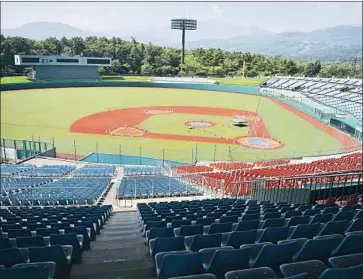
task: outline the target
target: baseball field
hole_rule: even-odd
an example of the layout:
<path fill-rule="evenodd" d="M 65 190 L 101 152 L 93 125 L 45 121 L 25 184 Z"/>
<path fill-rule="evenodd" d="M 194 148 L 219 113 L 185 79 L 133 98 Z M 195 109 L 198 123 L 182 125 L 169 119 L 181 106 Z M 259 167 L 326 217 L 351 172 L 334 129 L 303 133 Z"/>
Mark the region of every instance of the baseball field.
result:
<path fill-rule="evenodd" d="M 355 141 L 336 130 L 304 114 L 280 101 L 253 95 L 197 90 L 129 87 L 93 87 L 83 88 L 41 89 L 8 91 L 1 92 L 1 134 L 2 138 L 25 139 L 39 138 L 44 141 L 54 141 L 58 153 L 75 154 L 79 157 L 87 155 L 93 152 L 143 156 L 190 163 L 193 157 L 199 160 L 253 160 L 322 154 L 354 145 Z M 244 125 L 232 126 L 232 120 L 243 120 Z"/>

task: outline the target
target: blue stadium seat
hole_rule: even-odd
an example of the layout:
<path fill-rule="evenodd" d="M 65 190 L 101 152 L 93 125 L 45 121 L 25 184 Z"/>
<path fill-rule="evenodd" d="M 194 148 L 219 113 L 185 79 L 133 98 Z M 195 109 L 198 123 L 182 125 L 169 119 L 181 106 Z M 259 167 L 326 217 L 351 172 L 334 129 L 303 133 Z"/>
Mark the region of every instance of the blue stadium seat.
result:
<path fill-rule="evenodd" d="M 274 218 L 279 218 L 281 217 L 281 213 L 279 212 L 273 212 L 271 213 L 267 213 L 263 215 L 263 220 Z"/>
<path fill-rule="evenodd" d="M 286 218 L 290 218 L 296 216 L 301 216 L 302 214 L 302 212 L 300 211 L 293 210 L 289 210 L 285 212 L 284 217 Z"/>
<path fill-rule="evenodd" d="M 146 232 L 146 238 L 148 242 L 152 239 L 159 237 L 173 237 L 174 235 L 174 228 L 151 228 L 150 230 Z"/>
<path fill-rule="evenodd" d="M 28 229 L 12 229 L 8 230 L 8 238 L 25 237 L 31 237 L 32 235 L 30 230 Z"/>
<path fill-rule="evenodd" d="M 296 242 L 290 242 L 292 243 L 280 244 L 268 244 L 263 247 L 258 255 L 255 260 L 251 262 L 251 267 L 264 267 L 266 266 L 271 268 L 277 273 L 279 273 L 279 266 L 282 264 L 291 262 L 293 257 L 300 249 L 300 245 Z"/>
<path fill-rule="evenodd" d="M 55 275 L 55 279 L 62 279 L 68 277 L 72 267 L 71 262 L 71 254 L 69 258 L 68 258 L 61 245 L 54 245 L 56 246 L 42 247 L 29 247 L 29 256 L 30 262 L 46 262 L 51 261 L 55 263 L 56 265 Z"/>
<path fill-rule="evenodd" d="M 225 273 L 229 271 L 240 270 L 249 268 L 249 261 L 250 249 L 236 249 L 234 250 L 217 250 L 214 255 L 209 265 L 205 267 L 206 272 L 214 274 L 218 279 L 224 279 Z"/>
<path fill-rule="evenodd" d="M 20 237 L 16 238 L 16 243 L 18 248 L 37 247 L 45 247 L 46 245 L 46 244 L 43 237 L 41 236 L 35 236 L 33 237 Z"/>
<path fill-rule="evenodd" d="M 243 270 L 235 271 L 231 271 L 226 273 L 225 276 L 226 279 L 269 279 L 278 278 L 278 277 L 274 271 L 270 268 L 266 267 L 262 267 L 258 268 L 254 268 Z"/>
<path fill-rule="evenodd" d="M 326 223 L 330 221 L 331 221 L 331 220 L 333 216 L 333 214 L 332 213 L 328 213 L 326 214 L 317 214 L 313 216 L 310 222 L 310 224 L 319 223 Z"/>
<path fill-rule="evenodd" d="M 238 221 L 238 217 L 240 217 L 235 215 L 233 216 L 224 216 L 220 217 L 219 222 L 219 223 L 223 224 L 221 223 L 237 223 Z"/>
<path fill-rule="evenodd" d="M 221 233 L 230 232 L 232 231 L 232 227 L 233 223 L 231 222 L 227 223 L 212 223 L 210 226 L 209 231 L 208 229 L 208 234 L 216 234 Z"/>
<path fill-rule="evenodd" d="M 300 238 L 296 239 L 289 239 L 277 241 L 279 242 L 277 244 L 295 243 L 297 243 L 300 248 L 303 246 L 308 239 L 306 238 Z"/>
<path fill-rule="evenodd" d="M 236 228 L 235 231 L 245 231 L 249 230 L 258 229 L 259 227 L 260 221 L 258 220 L 251 220 L 249 221 L 242 221 L 238 223 Z"/>
<path fill-rule="evenodd" d="M 8 232 L 8 230 L 11 230 L 22 229 L 22 226 L 19 224 L 1 224 L 2 232 Z"/>
<path fill-rule="evenodd" d="M 152 228 L 157 228 L 166 227 L 167 225 L 168 224 L 164 221 L 147 221 L 144 226 L 143 229 L 145 233 L 146 231 L 151 229 Z"/>
<path fill-rule="evenodd" d="M 319 233 L 321 227 L 320 223 L 316 223 L 314 224 L 305 224 L 297 225 L 289 237 L 289 239 L 305 238 L 310 239 L 311 239 Z"/>
<path fill-rule="evenodd" d="M 12 248 L 12 246 L 9 239 L 4 237 L 0 237 L 0 249 L 5 249 Z"/>
<path fill-rule="evenodd" d="M 0 252 L 0 265 L 2 265 L 6 268 L 9 268 L 16 264 L 20 263 L 24 263 L 27 261 L 26 260 L 22 254 L 19 249 L 15 248 L 9 248 L 7 249 L 1 249 Z"/>
<path fill-rule="evenodd" d="M 353 220 L 350 226 L 347 228 L 346 233 L 352 232 L 356 232 L 359 231 L 357 232 L 363 231 L 363 218 L 358 218 L 354 220 Z"/>
<path fill-rule="evenodd" d="M 52 234 L 59 234 L 59 229 L 57 228 L 39 228 L 37 229 L 36 230 L 36 235 L 39 236 L 48 237 Z"/>
<path fill-rule="evenodd" d="M 342 206 L 341 212 L 350 211 L 356 211 L 354 210 L 359 209 L 359 205 L 355 204 L 356 205 L 347 205 L 343 207 Z"/>
<path fill-rule="evenodd" d="M 324 208 L 324 211 L 323 209 L 322 214 L 335 214 L 339 212 L 339 207 L 335 206 L 336 207 L 328 207 Z"/>
<path fill-rule="evenodd" d="M 241 220 L 244 221 L 259 220 L 260 220 L 260 213 L 248 214 L 246 213 L 243 215 Z"/>
<path fill-rule="evenodd" d="M 234 248 L 230 246 L 226 246 L 224 247 L 219 247 L 207 248 L 201 249 L 198 251 L 202 254 L 203 262 L 203 266 L 205 267 L 209 265 L 216 251 L 223 250 L 234 250 Z"/>
<path fill-rule="evenodd" d="M 37 266 L 24 266 L 26 267 L 16 268 L 0 268 L 0 278 L 9 279 L 44 279 L 43 275 L 42 274 Z"/>
<path fill-rule="evenodd" d="M 239 231 L 231 232 L 228 237 L 224 246 L 231 246 L 237 249 L 242 245 L 245 244 L 250 244 L 255 242 L 257 237 L 257 230 L 249 230 L 247 231 Z"/>
<path fill-rule="evenodd" d="M 342 220 L 344 221 L 330 221 L 324 225 L 324 226 L 318 234 L 319 235 L 342 234 L 343 236 L 345 232 L 346 231 L 350 224 L 351 223 L 347 220 Z"/>
<path fill-rule="evenodd" d="M 164 259 L 166 255 L 173 254 L 184 255 L 189 254 L 193 254 L 193 252 L 192 251 L 185 250 L 181 251 L 165 252 L 157 253 L 153 259 L 155 264 L 155 273 L 158 274 L 160 273 L 160 270 Z"/>
<path fill-rule="evenodd" d="M 305 216 L 313 216 L 317 214 L 320 214 L 320 210 L 318 209 L 308 209 L 302 214 Z"/>
<path fill-rule="evenodd" d="M 174 232 L 175 236 L 192 236 L 198 234 L 203 234 L 203 225 L 191 225 L 189 226 L 181 226 L 181 228 L 178 228 L 174 229 Z"/>
<path fill-rule="evenodd" d="M 332 267 L 337 268 L 342 268 L 354 266 L 361 264 L 363 261 L 363 253 L 358 253 L 360 254 L 353 254 L 329 258 L 329 262 Z"/>
<path fill-rule="evenodd" d="M 271 218 L 267 219 L 262 222 L 262 226 L 261 229 L 264 229 L 268 227 L 283 227 L 285 224 L 285 218 Z"/>
<path fill-rule="evenodd" d="M 190 246 L 188 250 L 195 252 L 199 251 L 200 249 L 207 248 L 220 247 L 221 245 L 222 238 L 222 234 L 211 234 L 207 235 L 196 235 L 192 237 L 191 245 Z"/>
<path fill-rule="evenodd" d="M 351 267 L 343 268 L 330 268 L 324 271 L 318 278 L 319 279 L 340 279 L 344 278 L 355 279 L 359 279 L 363 278 L 363 264 L 359 264 L 361 265 Z"/>
<path fill-rule="evenodd" d="M 333 257 L 345 255 L 350 254 L 363 253 L 363 232 L 359 233 L 361 234 L 354 234 L 346 236 L 340 244 L 336 249 L 332 251 L 331 256 Z"/>
<path fill-rule="evenodd" d="M 65 234 L 74 233 L 75 233 L 78 235 L 82 235 L 83 237 L 83 242 L 82 247 L 84 250 L 88 250 L 90 249 L 91 239 L 86 227 L 84 226 L 77 226 L 75 227 L 71 227 L 65 228 Z"/>
<path fill-rule="evenodd" d="M 348 221 L 352 220 L 356 213 L 353 211 L 342 211 L 338 213 L 337 213 L 333 219 L 332 221 L 335 221 L 350 220 Z"/>
<path fill-rule="evenodd" d="M 186 254 L 182 255 L 174 254 L 169 254 L 164 257 L 161 267 L 157 274 L 157 278 L 169 279 L 169 278 L 181 276 L 196 275 L 205 273 L 202 262 L 202 255 L 199 253 L 194 253 L 192 254 Z"/>
<path fill-rule="evenodd" d="M 29 263 L 17 264 L 13 266 L 13 269 L 22 268 L 26 267 L 33 266 L 37 267 L 42 275 L 42 278 L 45 279 L 53 279 L 54 277 L 54 276 L 56 265 L 54 262 L 39 262 L 37 263 Z"/>
<path fill-rule="evenodd" d="M 319 260 L 325 262 L 327 262 L 328 258 L 329 258 L 332 251 L 339 245 L 341 240 L 339 238 L 331 237 L 330 238 L 316 239 L 310 239 L 306 242 L 305 243 L 297 254 L 293 257 L 294 262 L 300 261 Z"/>
<path fill-rule="evenodd" d="M 178 277 L 173 277 L 169 279 L 218 279 L 212 274 L 202 274 L 198 275 L 194 275 Z"/>
<path fill-rule="evenodd" d="M 296 226 L 300 224 L 308 224 L 310 220 L 310 217 L 308 216 L 293 216 L 293 218 L 292 216 L 288 222 L 287 222 L 286 226 Z"/>
<path fill-rule="evenodd" d="M 150 254 L 153 258 L 157 253 L 175 251 L 185 250 L 184 239 L 184 237 L 180 236 L 178 237 L 160 237 L 150 240 L 149 245 L 150 250 Z"/>
<path fill-rule="evenodd" d="M 196 224 L 198 225 L 202 225 L 207 226 L 205 225 L 210 225 L 215 222 L 215 219 L 213 218 L 199 218 L 196 220 Z"/>
<path fill-rule="evenodd" d="M 270 242 L 266 242 L 264 243 L 260 243 L 244 244 L 240 246 L 240 249 L 245 249 L 249 248 L 250 250 L 250 259 L 252 260 L 256 259 L 256 258 L 260 252 L 263 247 L 268 244 L 273 244 Z"/>
<path fill-rule="evenodd" d="M 276 243 L 280 240 L 283 240 L 287 238 L 289 231 L 289 227 L 271 227 L 264 229 L 264 230 L 258 241 L 259 242 L 269 242 Z"/>
<path fill-rule="evenodd" d="M 72 263 L 82 263 L 82 258 L 83 250 L 81 244 L 80 244 L 76 233 L 70 233 L 68 234 L 60 234 L 50 235 L 50 244 L 53 245 L 70 245 L 73 247 L 72 258 Z"/>
<path fill-rule="evenodd" d="M 322 262 L 318 260 L 312 260 L 310 261 L 304 261 L 293 263 L 284 264 L 280 266 L 280 270 L 284 278 L 294 278 L 291 276 L 296 276 L 300 274 L 307 273 L 308 273 L 308 279 L 315 279 L 319 277 L 321 273 L 328 269 L 328 267 Z"/>
<path fill-rule="evenodd" d="M 359 210 L 356 214 L 354 218 L 356 219 L 359 218 L 363 218 L 363 210 Z"/>
<path fill-rule="evenodd" d="M 171 228 L 178 228 L 184 225 L 191 225 L 191 221 L 189 220 L 175 220 L 171 222 Z"/>

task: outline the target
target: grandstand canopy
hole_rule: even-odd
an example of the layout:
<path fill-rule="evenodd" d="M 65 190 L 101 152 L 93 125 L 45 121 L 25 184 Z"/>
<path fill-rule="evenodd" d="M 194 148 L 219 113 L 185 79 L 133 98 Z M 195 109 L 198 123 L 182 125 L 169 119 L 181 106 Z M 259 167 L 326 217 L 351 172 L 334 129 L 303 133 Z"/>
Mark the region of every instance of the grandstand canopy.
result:
<path fill-rule="evenodd" d="M 14 55 L 15 65 L 32 66 L 71 66 L 69 65 L 76 66 L 94 66 L 92 67 L 99 66 L 111 66 L 112 64 L 111 58 L 103 57 L 89 57 L 73 56 L 43 55 Z"/>

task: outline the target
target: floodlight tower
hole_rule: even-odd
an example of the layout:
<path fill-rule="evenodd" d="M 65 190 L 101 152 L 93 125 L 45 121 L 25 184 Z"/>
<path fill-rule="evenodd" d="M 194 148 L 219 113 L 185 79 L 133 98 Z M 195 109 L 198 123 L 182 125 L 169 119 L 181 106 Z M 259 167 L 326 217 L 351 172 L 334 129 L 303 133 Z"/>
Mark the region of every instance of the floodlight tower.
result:
<path fill-rule="evenodd" d="M 185 31 L 188 30 L 197 30 L 197 20 L 189 19 L 172 19 L 171 22 L 171 29 L 183 30 L 182 31 L 182 48 L 181 61 L 181 65 L 184 65 L 185 47 Z"/>

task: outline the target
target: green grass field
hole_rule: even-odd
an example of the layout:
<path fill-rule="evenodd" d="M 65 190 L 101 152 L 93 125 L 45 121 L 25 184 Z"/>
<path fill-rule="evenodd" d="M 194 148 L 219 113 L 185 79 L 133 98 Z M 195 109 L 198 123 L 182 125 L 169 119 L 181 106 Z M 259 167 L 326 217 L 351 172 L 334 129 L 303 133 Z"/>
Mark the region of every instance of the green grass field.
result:
<path fill-rule="evenodd" d="M 258 86 L 266 80 L 265 78 L 243 78 L 239 77 L 235 78 L 225 77 L 227 78 L 210 78 L 211 80 L 215 80 L 220 82 L 220 84 L 242 85 L 249 86 Z M 106 75 L 101 77 L 103 81 L 113 81 L 117 82 L 121 81 L 146 82 L 154 81 L 154 77 L 148 76 L 124 76 Z M 1 77 L 0 81 L 2 84 L 11 83 L 20 83 L 31 82 L 24 76 L 17 76 L 13 77 Z"/>
<path fill-rule="evenodd" d="M 294 114 L 268 99 L 250 95 L 205 91 L 176 89 L 108 87 L 80 88 L 46 89 L 10 91 L 1 92 L 1 134 L 2 138 L 25 139 L 29 140 L 33 137 L 50 142 L 53 137 L 58 152 L 74 153 L 85 155 L 94 152 L 119 154 L 121 145 L 123 155 L 140 155 L 160 158 L 164 152 L 165 159 L 177 160 L 190 163 L 192 159 L 192 154 L 197 152 L 197 160 L 229 160 L 229 151 L 231 151 L 233 160 L 241 160 L 245 161 L 262 159 L 312 155 L 318 153 L 322 150 L 335 150 L 342 147 L 341 143 Z M 69 128 L 74 121 L 85 116 L 110 109 L 145 106 L 164 106 L 162 105 L 197 106 L 237 109 L 255 111 L 259 107 L 258 111 L 265 123 L 272 137 L 282 140 L 286 145 L 281 149 L 266 151 L 224 144 L 198 143 L 170 140 L 160 140 L 141 138 L 131 138 L 101 135 L 70 133 Z M 149 128 L 163 130 L 167 133 L 172 131 L 165 119 L 155 116 L 150 119 L 150 123 L 145 123 Z M 181 116 L 179 120 L 171 119 L 174 123 L 181 120 L 184 124 L 185 117 Z"/>

